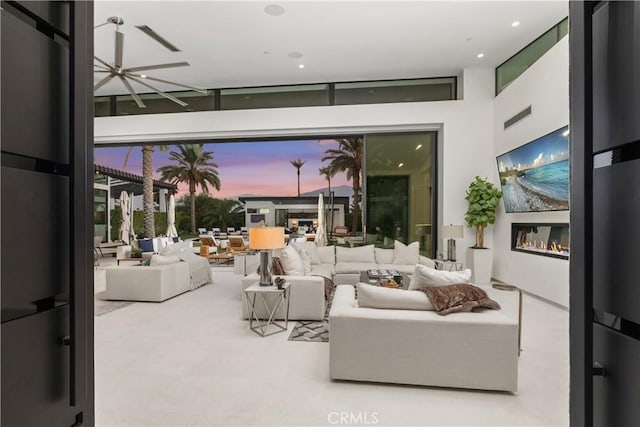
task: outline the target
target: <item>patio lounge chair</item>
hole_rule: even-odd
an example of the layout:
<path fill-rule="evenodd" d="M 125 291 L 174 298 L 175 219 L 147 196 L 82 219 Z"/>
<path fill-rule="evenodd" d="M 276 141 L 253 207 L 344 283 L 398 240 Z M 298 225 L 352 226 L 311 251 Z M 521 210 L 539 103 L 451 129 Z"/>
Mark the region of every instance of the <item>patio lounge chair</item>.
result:
<path fill-rule="evenodd" d="M 229 236 L 228 239 L 228 247 L 230 247 L 232 251 L 244 251 L 244 250 L 248 249 L 248 247 L 245 243 L 244 239 L 240 236 Z"/>

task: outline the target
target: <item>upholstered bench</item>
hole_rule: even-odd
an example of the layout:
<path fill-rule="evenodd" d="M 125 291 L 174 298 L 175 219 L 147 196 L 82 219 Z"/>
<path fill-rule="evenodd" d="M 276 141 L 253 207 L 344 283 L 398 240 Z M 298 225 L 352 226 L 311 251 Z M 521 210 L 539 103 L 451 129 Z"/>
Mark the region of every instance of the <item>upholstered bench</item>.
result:
<path fill-rule="evenodd" d="M 160 302 L 190 290 L 190 271 L 188 262 L 177 262 L 169 264 L 148 266 L 121 266 L 106 268 L 106 289 L 105 298 L 111 300 L 127 300 Z"/>

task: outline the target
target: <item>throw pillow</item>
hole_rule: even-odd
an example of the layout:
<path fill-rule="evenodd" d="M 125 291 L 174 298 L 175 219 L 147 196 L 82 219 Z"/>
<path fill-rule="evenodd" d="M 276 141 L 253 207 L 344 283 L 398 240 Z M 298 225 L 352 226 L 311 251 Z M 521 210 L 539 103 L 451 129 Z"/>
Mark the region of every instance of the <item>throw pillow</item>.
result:
<path fill-rule="evenodd" d="M 335 264 L 335 246 L 328 246 L 320 247 L 316 246 L 316 249 L 319 255 L 322 264 Z"/>
<path fill-rule="evenodd" d="M 368 245 L 364 246 L 351 248 L 343 247 L 336 247 L 336 262 L 350 262 L 371 263 L 375 263 L 374 249 L 374 245 Z"/>
<path fill-rule="evenodd" d="M 285 275 L 284 268 L 283 270 L 282 264 L 279 257 L 272 257 L 271 274 L 274 275 Z M 259 264 L 255 273 L 260 274 L 261 269 Z"/>
<path fill-rule="evenodd" d="M 434 310 L 433 306 L 426 295 L 422 292 L 393 289 L 362 283 L 357 284 L 358 307 L 365 307 L 381 309 L 421 310 Z"/>
<path fill-rule="evenodd" d="M 297 250 L 291 246 L 286 246 L 281 253 L 280 260 L 282 264 L 284 271 L 286 275 L 305 275 L 305 270 L 304 265 L 301 257 Z"/>
<path fill-rule="evenodd" d="M 409 286 L 408 290 L 414 290 L 421 287 L 432 287 L 460 283 L 469 283 L 471 276 L 471 270 L 467 269 L 463 271 L 456 271 L 452 272 L 441 270 L 437 270 L 420 264 L 416 264 Z"/>
<path fill-rule="evenodd" d="M 394 253 L 393 249 L 376 248 L 374 249 L 375 253 L 375 259 L 376 263 L 381 264 L 393 264 Z"/>
<path fill-rule="evenodd" d="M 144 252 L 154 252 L 153 240 L 151 239 L 139 239 L 138 241 L 138 245 L 140 249 Z"/>
<path fill-rule="evenodd" d="M 393 264 L 407 264 L 414 265 L 418 263 L 419 259 L 419 242 L 414 242 L 408 245 L 403 244 L 403 243 L 396 240 L 394 243 L 394 251 Z"/>
<path fill-rule="evenodd" d="M 441 315 L 458 312 L 470 312 L 475 308 L 479 307 L 499 310 L 500 306 L 497 302 L 489 298 L 484 290 L 470 284 L 454 284 L 452 285 L 420 288 L 420 290 L 425 293 L 434 307 L 436 312 Z"/>
<path fill-rule="evenodd" d="M 298 246 L 294 246 L 300 256 L 301 259 L 304 267 L 304 275 L 308 275 L 311 271 L 311 260 L 309 255 L 307 251 L 304 247 Z"/>
<path fill-rule="evenodd" d="M 154 265 L 163 265 L 176 263 L 181 261 L 179 257 L 168 255 L 161 255 L 155 254 L 151 257 L 149 265 L 153 266 Z"/>
<path fill-rule="evenodd" d="M 296 242 L 292 244 L 298 249 L 302 249 L 306 251 L 309 256 L 312 265 L 318 265 L 322 263 L 318 249 L 314 242 L 304 241 L 306 242 Z"/>

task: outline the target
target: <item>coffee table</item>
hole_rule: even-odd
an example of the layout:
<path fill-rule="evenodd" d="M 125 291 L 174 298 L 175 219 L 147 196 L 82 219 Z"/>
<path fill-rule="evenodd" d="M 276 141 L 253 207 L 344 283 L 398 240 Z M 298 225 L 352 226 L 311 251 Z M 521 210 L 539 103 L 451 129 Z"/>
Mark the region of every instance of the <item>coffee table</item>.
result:
<path fill-rule="evenodd" d="M 378 286 L 381 286 L 381 282 L 382 278 L 370 278 L 367 271 L 360 271 L 360 282 L 363 283 L 370 284 Z M 396 289 L 408 289 L 410 281 L 409 275 L 401 272 L 399 276 L 401 281 L 402 282 L 398 282 L 398 276 L 395 276 L 395 280 L 399 283 L 400 287 Z"/>
<path fill-rule="evenodd" d="M 209 260 L 216 260 L 216 264 L 217 263 L 222 260 L 226 260 L 226 263 L 229 264 L 234 260 L 234 254 L 231 252 L 225 252 L 221 253 L 217 253 L 211 254 L 205 257 Z"/>

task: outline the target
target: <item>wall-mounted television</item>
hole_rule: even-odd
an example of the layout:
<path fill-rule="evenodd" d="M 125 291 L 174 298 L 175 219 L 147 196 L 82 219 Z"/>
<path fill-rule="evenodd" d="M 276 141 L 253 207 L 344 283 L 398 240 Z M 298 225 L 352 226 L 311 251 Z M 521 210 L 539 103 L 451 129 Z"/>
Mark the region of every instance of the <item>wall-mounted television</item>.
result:
<path fill-rule="evenodd" d="M 569 133 L 568 126 L 563 127 L 497 157 L 497 161 L 505 209 L 507 213 L 569 210 Z"/>

